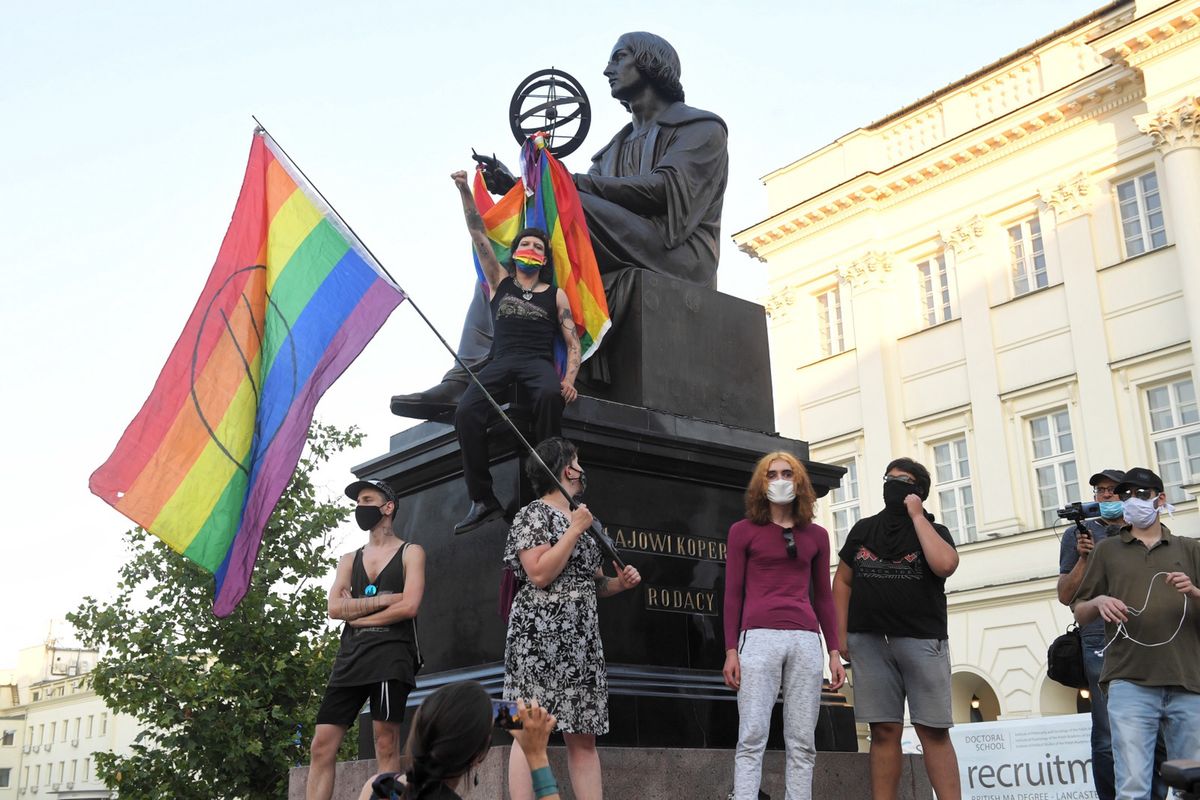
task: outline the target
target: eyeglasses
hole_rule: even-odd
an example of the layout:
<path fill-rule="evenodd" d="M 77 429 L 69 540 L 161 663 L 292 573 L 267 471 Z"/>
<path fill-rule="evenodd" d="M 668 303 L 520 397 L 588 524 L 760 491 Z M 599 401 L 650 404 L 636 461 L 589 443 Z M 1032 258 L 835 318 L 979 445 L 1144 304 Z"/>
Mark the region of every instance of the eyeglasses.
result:
<path fill-rule="evenodd" d="M 787 527 L 782 529 L 782 534 L 786 545 L 788 558 L 793 559 L 797 558 L 797 553 L 793 529 L 792 527 Z"/>
<path fill-rule="evenodd" d="M 916 485 L 916 480 L 906 475 L 885 475 L 883 479 L 885 483 L 892 482 L 898 482 L 910 485 Z"/>
<path fill-rule="evenodd" d="M 1098 497 L 1099 496 L 1107 494 L 1116 496 L 1115 487 L 1097 486 L 1093 488 L 1093 495 Z"/>
<path fill-rule="evenodd" d="M 1157 497 L 1160 492 L 1156 489 L 1152 488 L 1139 488 L 1135 489 L 1126 489 L 1116 493 L 1121 500 L 1127 500 L 1133 497 L 1143 500 L 1150 500 Z"/>

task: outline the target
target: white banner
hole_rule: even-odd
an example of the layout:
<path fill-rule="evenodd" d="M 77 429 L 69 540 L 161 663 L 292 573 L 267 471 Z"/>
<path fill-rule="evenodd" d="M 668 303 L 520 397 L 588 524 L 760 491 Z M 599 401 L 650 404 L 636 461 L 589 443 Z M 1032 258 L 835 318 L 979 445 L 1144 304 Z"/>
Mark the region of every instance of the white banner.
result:
<path fill-rule="evenodd" d="M 1091 719 L 1089 714 L 1068 715 L 955 725 L 951 732 L 961 774 L 963 800 L 1094 800 L 1097 796 L 1092 782 L 1090 737 Z"/>

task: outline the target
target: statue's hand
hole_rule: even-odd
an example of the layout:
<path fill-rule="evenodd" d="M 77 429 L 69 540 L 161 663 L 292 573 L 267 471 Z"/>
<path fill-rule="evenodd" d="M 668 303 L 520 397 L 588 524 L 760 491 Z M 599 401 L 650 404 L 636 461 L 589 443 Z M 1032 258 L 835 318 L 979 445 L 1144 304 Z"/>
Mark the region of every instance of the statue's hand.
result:
<path fill-rule="evenodd" d="M 516 184 L 516 179 L 504 164 L 494 156 L 481 155 L 472 150 L 472 157 L 482 168 L 485 185 L 490 193 L 501 195 L 507 194 Z"/>

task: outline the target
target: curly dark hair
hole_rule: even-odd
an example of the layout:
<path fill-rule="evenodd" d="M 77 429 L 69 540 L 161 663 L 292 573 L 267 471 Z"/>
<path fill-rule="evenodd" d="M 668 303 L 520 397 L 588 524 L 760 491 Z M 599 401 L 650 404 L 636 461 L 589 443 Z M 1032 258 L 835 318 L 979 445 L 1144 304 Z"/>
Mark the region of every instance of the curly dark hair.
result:
<path fill-rule="evenodd" d="M 555 481 L 578 454 L 578 448 L 570 441 L 561 437 L 551 437 L 540 442 L 535 448 L 536 453 L 554 474 L 554 480 L 545 472 L 533 457 L 528 458 L 525 465 L 526 473 L 536 496 L 541 497 L 549 493 L 557 488 Z"/>
<path fill-rule="evenodd" d="M 685 95 L 681 82 L 681 64 L 677 53 L 671 44 L 658 35 L 643 31 L 627 32 L 619 37 L 617 47 L 625 46 L 633 56 L 639 70 L 649 83 L 662 95 L 670 101 L 684 101 Z"/>
<path fill-rule="evenodd" d="M 928 498 L 931 486 L 931 477 L 927 468 L 913 459 L 906 457 L 900 457 L 890 462 L 885 471 L 885 475 L 894 469 L 907 473 L 915 479 L 919 497 L 924 501 Z"/>

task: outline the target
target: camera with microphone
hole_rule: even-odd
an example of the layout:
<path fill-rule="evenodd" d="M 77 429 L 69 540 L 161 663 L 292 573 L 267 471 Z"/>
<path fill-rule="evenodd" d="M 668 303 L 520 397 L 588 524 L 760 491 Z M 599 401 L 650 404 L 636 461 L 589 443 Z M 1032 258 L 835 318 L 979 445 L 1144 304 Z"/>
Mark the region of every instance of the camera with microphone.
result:
<path fill-rule="evenodd" d="M 1086 519 L 1097 518 L 1101 517 L 1100 508 L 1100 503 L 1096 502 L 1091 502 L 1085 503 L 1076 501 L 1056 510 L 1058 518 L 1078 522 Z"/>

